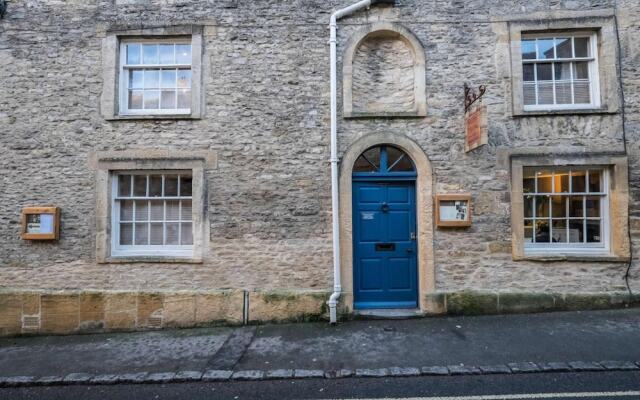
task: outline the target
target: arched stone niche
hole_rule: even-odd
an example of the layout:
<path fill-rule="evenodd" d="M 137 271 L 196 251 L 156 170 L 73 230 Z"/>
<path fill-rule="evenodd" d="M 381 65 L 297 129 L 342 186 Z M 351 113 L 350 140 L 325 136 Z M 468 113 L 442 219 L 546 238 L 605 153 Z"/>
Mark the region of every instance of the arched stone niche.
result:
<path fill-rule="evenodd" d="M 355 33 L 346 45 L 343 61 L 343 112 L 345 118 L 364 117 L 422 117 L 426 115 L 425 70 L 425 52 L 419 40 L 406 28 L 396 23 L 381 22 L 368 25 Z"/>

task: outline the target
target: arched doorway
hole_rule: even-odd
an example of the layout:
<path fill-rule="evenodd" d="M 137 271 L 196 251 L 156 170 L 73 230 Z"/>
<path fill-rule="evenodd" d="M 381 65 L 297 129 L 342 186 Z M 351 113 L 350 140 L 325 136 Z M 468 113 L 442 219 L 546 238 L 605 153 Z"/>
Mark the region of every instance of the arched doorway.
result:
<path fill-rule="evenodd" d="M 391 145 L 376 145 L 362 152 L 355 162 L 352 169 L 353 257 L 354 309 L 418 308 L 418 287 L 416 227 L 416 169 L 413 161 L 404 151 Z"/>
<path fill-rule="evenodd" d="M 361 154 L 371 147 L 381 145 L 390 145 L 399 149 L 408 155 L 413 163 L 417 175 L 415 178 L 417 233 L 418 291 L 418 304 L 420 313 L 429 314 L 437 314 L 443 312 L 436 290 L 436 284 L 435 263 L 433 245 L 434 230 L 433 223 L 433 201 L 432 197 L 435 184 L 433 171 L 430 161 L 420 145 L 405 135 L 398 133 L 375 133 L 362 136 L 351 144 L 341 157 L 340 173 L 340 255 L 342 288 L 341 307 L 341 312 L 351 313 L 354 307 L 353 211 L 353 169 L 357 160 Z"/>

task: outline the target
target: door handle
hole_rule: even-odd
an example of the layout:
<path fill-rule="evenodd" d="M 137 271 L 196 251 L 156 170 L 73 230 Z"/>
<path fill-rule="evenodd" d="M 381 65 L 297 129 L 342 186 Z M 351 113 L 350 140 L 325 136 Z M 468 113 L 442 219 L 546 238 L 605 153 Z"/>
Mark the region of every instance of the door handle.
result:
<path fill-rule="evenodd" d="M 405 250 L 407 251 L 405 252 L 409 253 L 413 253 L 413 249 L 409 248 Z"/>

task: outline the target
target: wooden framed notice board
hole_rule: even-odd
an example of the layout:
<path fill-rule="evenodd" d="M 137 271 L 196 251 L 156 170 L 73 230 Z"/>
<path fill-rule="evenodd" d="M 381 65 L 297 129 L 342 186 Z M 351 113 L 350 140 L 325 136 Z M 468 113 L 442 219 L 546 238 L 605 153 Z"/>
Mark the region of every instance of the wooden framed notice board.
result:
<path fill-rule="evenodd" d="M 60 227 L 60 209 L 57 207 L 26 207 L 22 209 L 21 218 L 21 238 L 24 240 L 58 240 Z"/>
<path fill-rule="evenodd" d="M 435 196 L 435 204 L 436 226 L 441 227 L 464 227 L 471 226 L 471 195 L 467 193 L 462 193 L 458 194 L 440 194 Z"/>

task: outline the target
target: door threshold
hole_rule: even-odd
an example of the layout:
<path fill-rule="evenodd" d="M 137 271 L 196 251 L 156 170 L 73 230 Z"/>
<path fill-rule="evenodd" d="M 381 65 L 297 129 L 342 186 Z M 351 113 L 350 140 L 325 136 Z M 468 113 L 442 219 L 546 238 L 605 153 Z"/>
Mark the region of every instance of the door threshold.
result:
<path fill-rule="evenodd" d="M 366 309 L 354 310 L 354 315 L 356 318 L 369 319 L 401 319 L 418 318 L 424 315 L 421 310 L 416 308 L 414 309 L 398 308 L 400 309 Z"/>

